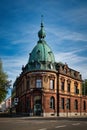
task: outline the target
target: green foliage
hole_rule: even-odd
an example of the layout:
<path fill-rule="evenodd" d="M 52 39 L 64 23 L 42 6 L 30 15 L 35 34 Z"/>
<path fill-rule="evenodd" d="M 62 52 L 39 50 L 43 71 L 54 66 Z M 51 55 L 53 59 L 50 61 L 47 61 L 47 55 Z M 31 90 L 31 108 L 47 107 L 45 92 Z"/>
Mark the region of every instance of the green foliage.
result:
<path fill-rule="evenodd" d="M 82 85 L 82 93 L 83 95 L 87 95 L 87 79 L 85 79 Z"/>
<path fill-rule="evenodd" d="M 10 86 L 10 81 L 8 81 L 8 75 L 3 71 L 2 62 L 0 59 L 0 102 L 2 102 L 6 97 L 6 95 L 8 91 L 7 91 Z"/>

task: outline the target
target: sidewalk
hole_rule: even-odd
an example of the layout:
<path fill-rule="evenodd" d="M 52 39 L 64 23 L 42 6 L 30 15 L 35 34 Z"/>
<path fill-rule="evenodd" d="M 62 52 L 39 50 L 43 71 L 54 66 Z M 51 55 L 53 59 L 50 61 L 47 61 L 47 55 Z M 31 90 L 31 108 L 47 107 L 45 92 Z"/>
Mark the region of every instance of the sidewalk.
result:
<path fill-rule="evenodd" d="M 37 116 L 34 116 L 30 117 L 18 117 L 24 120 L 81 120 L 79 121 L 83 120 L 81 121 L 86 120 L 87 120 L 87 116 L 81 116 L 75 117 L 77 116 L 67 117 L 58 117 L 60 116 L 56 117 L 43 117 Z"/>
<path fill-rule="evenodd" d="M 0 118 L 5 118 L 3 117 L 12 118 L 19 118 L 25 120 L 75 120 L 73 121 L 78 120 L 82 121 L 80 120 L 84 121 L 83 120 L 87 121 L 87 116 L 72 116 L 66 117 L 68 116 L 64 117 L 57 116 L 57 117 L 52 116 L 50 117 L 36 116 L 20 115 L 7 113 L 1 113 L 0 116 Z"/>

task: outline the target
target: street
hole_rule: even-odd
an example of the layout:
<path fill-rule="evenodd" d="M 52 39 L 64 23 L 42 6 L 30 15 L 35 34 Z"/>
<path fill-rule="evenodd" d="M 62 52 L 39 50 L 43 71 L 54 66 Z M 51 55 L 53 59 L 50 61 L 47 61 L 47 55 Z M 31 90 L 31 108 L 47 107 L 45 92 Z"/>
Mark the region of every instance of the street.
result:
<path fill-rule="evenodd" d="M 26 117 L 17 117 L 15 118 L 0 118 L 0 130 L 58 130 L 56 129 L 61 130 L 78 130 L 76 129 L 83 130 L 81 129 L 86 130 L 87 130 L 87 119 L 83 120 L 85 119 L 79 119 L 79 120 L 77 119 L 73 120 L 75 119 L 71 120 L 73 119 L 69 120 L 71 119 L 66 120 L 68 119 L 51 119 L 53 118 L 47 119 L 38 118 L 34 119 L 30 119 Z"/>

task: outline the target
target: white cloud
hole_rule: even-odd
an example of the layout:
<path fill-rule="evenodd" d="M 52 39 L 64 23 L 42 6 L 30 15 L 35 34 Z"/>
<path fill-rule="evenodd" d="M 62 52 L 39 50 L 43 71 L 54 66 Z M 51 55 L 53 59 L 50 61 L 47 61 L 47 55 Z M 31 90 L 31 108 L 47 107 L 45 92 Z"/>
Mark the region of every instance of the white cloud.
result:
<path fill-rule="evenodd" d="M 65 29 L 58 27 L 60 28 L 54 28 L 56 27 L 52 28 L 54 27 L 50 28 L 47 28 L 48 33 L 52 33 L 53 35 L 54 36 L 58 38 L 58 40 L 63 41 L 61 40 L 65 40 L 78 41 L 87 41 L 87 34 L 85 34 L 77 32 L 71 31 L 67 29 Z"/>

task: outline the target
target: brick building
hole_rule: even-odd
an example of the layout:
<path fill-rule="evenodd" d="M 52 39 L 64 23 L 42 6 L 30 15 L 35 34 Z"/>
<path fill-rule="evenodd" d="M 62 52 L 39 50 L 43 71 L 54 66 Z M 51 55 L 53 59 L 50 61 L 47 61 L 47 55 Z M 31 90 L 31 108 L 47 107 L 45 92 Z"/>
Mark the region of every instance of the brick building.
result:
<path fill-rule="evenodd" d="M 15 106 L 16 108 L 16 112 L 19 113 L 27 113 L 31 116 L 57 116 L 73 116 L 86 115 L 87 113 L 87 101 L 86 97 L 82 95 L 82 79 L 81 74 L 77 71 L 70 68 L 69 67 L 66 63 L 64 64 L 60 62 L 56 62 L 54 56 L 54 55 L 51 49 L 48 45 L 45 40 L 46 34 L 44 30 L 43 22 L 41 22 L 41 28 L 38 34 L 39 39 L 36 45 L 33 49 L 29 56 L 29 58 L 28 63 L 24 66 L 22 67 L 22 71 L 19 77 L 17 77 L 17 78 L 14 84 L 15 84 L 15 98 L 17 98 L 18 99 Z"/>
<path fill-rule="evenodd" d="M 0 103 L 0 111 L 5 112 L 5 111 L 9 111 L 11 107 L 11 97 L 8 97 L 8 98 L 4 100 L 4 101 Z"/>

